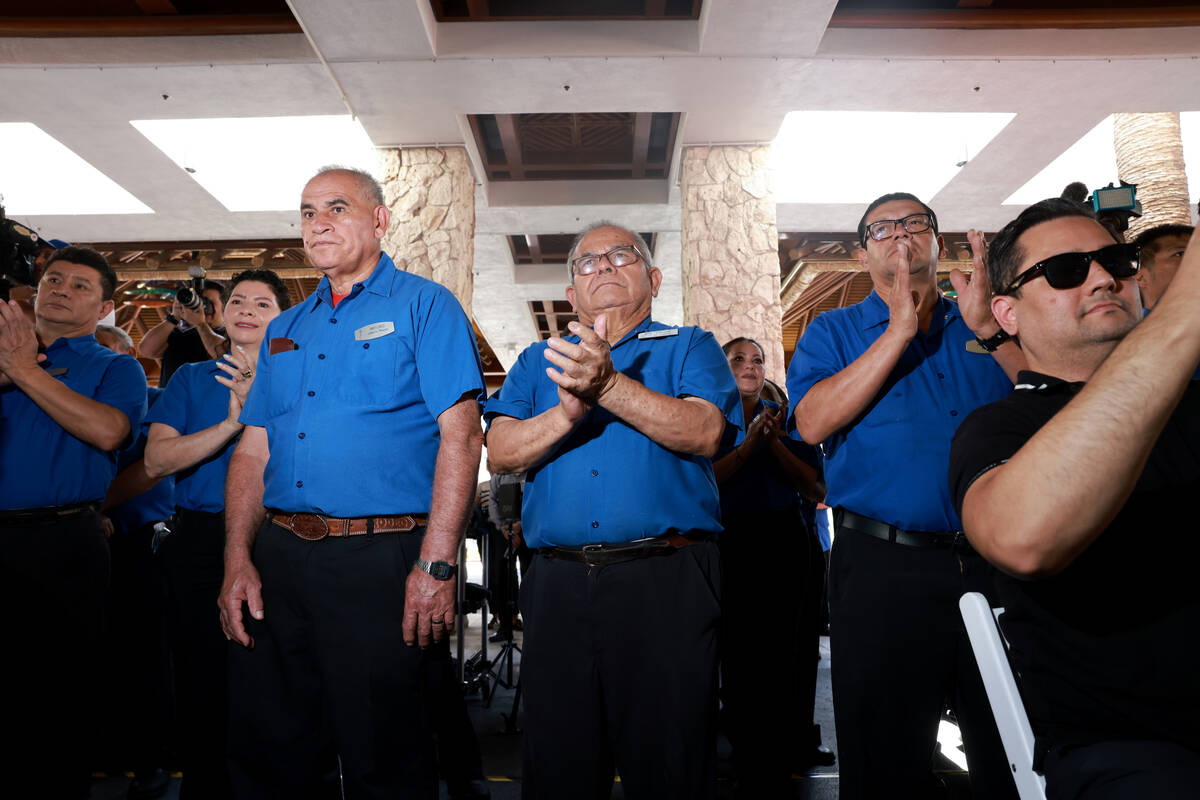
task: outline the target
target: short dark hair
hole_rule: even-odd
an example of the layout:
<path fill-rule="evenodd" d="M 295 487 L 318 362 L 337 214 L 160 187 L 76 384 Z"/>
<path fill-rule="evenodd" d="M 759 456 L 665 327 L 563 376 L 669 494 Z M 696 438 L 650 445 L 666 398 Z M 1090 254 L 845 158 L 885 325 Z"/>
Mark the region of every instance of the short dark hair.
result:
<path fill-rule="evenodd" d="M 1194 230 L 1193 226 L 1177 223 L 1167 223 L 1150 228 L 1141 232 L 1132 243 L 1138 248 L 1140 261 L 1140 254 L 1155 254 L 1158 249 L 1158 242 L 1163 238 L 1180 236 L 1190 238 L 1193 234 Z"/>
<path fill-rule="evenodd" d="M 994 294 L 999 294 L 1013 282 L 1025 252 L 1018 241 L 1021 236 L 1034 226 L 1057 219 L 1071 217 L 1082 217 L 1090 219 L 1102 225 L 1093 211 L 1072 201 L 1059 198 L 1048 198 L 1028 207 L 999 231 L 988 245 L 987 262 L 988 277 Z M 1011 295 L 1019 297 L 1019 290 L 1014 290 Z"/>
<path fill-rule="evenodd" d="M 103 300 L 112 300 L 118 280 L 116 273 L 102 254 L 90 248 L 75 246 L 69 246 L 58 249 L 54 252 L 46 263 L 43 273 L 55 262 L 60 261 L 83 265 L 95 269 L 100 275 Z"/>
<path fill-rule="evenodd" d="M 935 236 L 939 233 L 938 222 L 935 212 L 929 206 L 914 195 L 906 192 L 893 192 L 881 196 L 870 203 L 860 219 L 857 229 L 858 238 L 861 245 L 865 248 L 867 244 L 867 218 L 870 213 L 883 204 L 894 201 L 902 200 L 914 202 L 920 205 L 930 217 L 933 231 Z"/>
<path fill-rule="evenodd" d="M 225 285 L 217 281 L 209 279 L 204 279 L 202 287 L 202 292 L 216 290 L 220 295 L 222 303 L 227 299 L 227 297 Z"/>
<path fill-rule="evenodd" d="M 291 304 L 290 294 L 282 279 L 272 270 L 258 268 L 260 269 L 248 269 L 234 275 L 229 282 L 229 290 L 230 294 L 241 282 L 250 281 L 260 282 L 269 286 L 273 292 L 278 305 L 281 311 L 288 309 Z"/>
<path fill-rule="evenodd" d="M 734 346 L 740 343 L 748 342 L 756 346 L 765 359 L 765 349 L 755 340 L 748 337 L 736 337 L 725 343 L 722 347 L 723 352 L 727 355 Z"/>

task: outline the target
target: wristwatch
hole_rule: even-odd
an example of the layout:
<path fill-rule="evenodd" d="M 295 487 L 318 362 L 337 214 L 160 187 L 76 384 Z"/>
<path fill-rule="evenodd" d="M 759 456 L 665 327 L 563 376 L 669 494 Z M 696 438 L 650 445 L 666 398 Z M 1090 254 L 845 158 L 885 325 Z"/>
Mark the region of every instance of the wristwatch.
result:
<path fill-rule="evenodd" d="M 179 326 L 180 320 L 171 313 L 169 311 L 165 316 L 165 320 L 169 322 L 175 326 Z"/>
<path fill-rule="evenodd" d="M 986 339 L 982 339 L 976 336 L 975 341 L 985 352 L 993 353 L 1002 345 L 1011 339 L 1011 336 L 1001 327 L 997 333 Z"/>
<path fill-rule="evenodd" d="M 422 571 L 430 575 L 435 579 L 441 581 L 445 581 L 454 577 L 457 574 L 458 566 L 444 561 L 436 561 L 432 562 L 417 558 L 415 561 L 415 566 Z"/>

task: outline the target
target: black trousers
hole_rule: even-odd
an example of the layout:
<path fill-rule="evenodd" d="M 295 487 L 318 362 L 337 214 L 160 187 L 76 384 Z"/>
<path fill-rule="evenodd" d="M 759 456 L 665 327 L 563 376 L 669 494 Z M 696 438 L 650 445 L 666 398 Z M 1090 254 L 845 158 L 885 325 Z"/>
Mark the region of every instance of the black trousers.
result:
<path fill-rule="evenodd" d="M 264 619 L 256 622 L 243 607 L 243 619 L 255 643 L 252 650 L 229 644 L 231 770 L 235 797 L 298 800 L 323 796 L 322 778 L 334 752 L 340 757 L 345 798 L 437 798 L 438 788 L 432 716 L 441 712 L 428 690 L 430 670 L 450 671 L 447 643 L 424 650 L 404 645 L 402 633 L 406 579 L 419 552 L 424 532 L 375 534 L 308 542 L 266 520 L 258 533 L 252 554 L 263 583 Z"/>
<path fill-rule="evenodd" d="M 224 515 L 179 509 L 174 519 L 174 532 L 161 543 L 159 551 L 167 583 L 168 632 L 173 655 L 182 774 L 181 797 L 197 800 L 220 800 L 231 796 L 227 763 L 227 715 L 228 695 L 226 675 L 227 643 L 221 628 L 217 602 L 223 578 Z"/>
<path fill-rule="evenodd" d="M 792 797 L 791 773 L 801 746 L 800 735 L 808 742 L 812 720 L 812 699 L 816 675 L 815 653 L 801 645 L 802 607 L 809 598 L 809 536 L 799 515 L 791 511 L 725 516 L 719 542 L 723 580 L 720 649 L 724 718 L 732 749 L 733 762 L 743 796 L 761 798 Z M 798 581 L 782 579 L 781 570 L 800 577 Z"/>
<path fill-rule="evenodd" d="M 975 798 L 1016 798 L 1015 788 L 958 609 L 958 599 L 964 591 L 981 591 L 991 595 L 989 566 L 978 555 L 945 547 L 918 548 L 893 544 L 841 527 L 833 546 L 830 573 L 831 666 L 842 800 L 928 797 L 933 784 L 930 768 L 943 703 L 950 701 L 962 733 Z"/>
<path fill-rule="evenodd" d="M 97 662 L 104 621 L 105 595 L 109 577 L 109 554 L 99 513 L 89 510 L 45 525 L 0 523 L 0 601 L 6 610 L 4 658 L 0 658 L 0 689 L 3 693 L 6 745 L 0 749 L 0 774 L 4 774 L 7 797 L 86 798 L 90 779 L 89 756 L 100 730 L 89 700 L 90 693 L 103 690 Z"/>
<path fill-rule="evenodd" d="M 611 795 L 614 769 L 619 772 L 626 799 L 699 800 L 715 796 L 717 632 L 721 578 L 716 544 L 706 541 L 666 554 L 597 568 L 536 554 L 521 590 L 521 610 L 525 623 L 521 671 L 525 706 L 525 750 L 522 795 L 528 800 L 607 800 Z"/>
<path fill-rule="evenodd" d="M 1171 742 L 1159 741 L 1110 741 L 1077 748 L 1050 751 L 1044 761 L 1048 800 L 1149 800 L 1153 798 L 1200 798 L 1200 753 Z"/>

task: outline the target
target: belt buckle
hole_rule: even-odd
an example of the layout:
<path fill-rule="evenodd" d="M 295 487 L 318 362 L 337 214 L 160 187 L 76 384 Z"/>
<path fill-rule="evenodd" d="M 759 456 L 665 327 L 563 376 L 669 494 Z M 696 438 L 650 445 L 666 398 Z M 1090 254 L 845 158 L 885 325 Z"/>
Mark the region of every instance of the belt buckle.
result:
<path fill-rule="evenodd" d="M 591 544 L 586 544 L 581 547 L 581 552 L 584 562 L 590 566 L 594 566 L 598 565 L 591 560 L 591 555 L 603 554 L 606 550 L 604 543 L 593 543 Z"/>
<path fill-rule="evenodd" d="M 301 512 L 293 515 L 291 521 L 291 529 L 298 537 L 307 541 L 319 541 L 327 537 L 329 533 L 329 526 L 324 517 L 313 513 Z"/>

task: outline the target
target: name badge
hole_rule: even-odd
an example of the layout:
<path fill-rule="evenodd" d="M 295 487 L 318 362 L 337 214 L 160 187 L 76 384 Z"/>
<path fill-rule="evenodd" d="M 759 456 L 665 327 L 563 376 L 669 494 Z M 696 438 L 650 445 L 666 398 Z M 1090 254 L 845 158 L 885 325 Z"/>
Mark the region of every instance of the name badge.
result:
<path fill-rule="evenodd" d="M 358 329 L 354 333 L 354 337 L 356 341 L 362 341 L 375 339 L 394 332 L 395 327 L 393 322 L 388 321 L 370 324 Z"/>
<path fill-rule="evenodd" d="M 662 330 L 645 331 L 638 334 L 637 338 L 640 340 L 654 340 L 678 335 L 679 331 L 677 328 L 667 328 Z"/>

